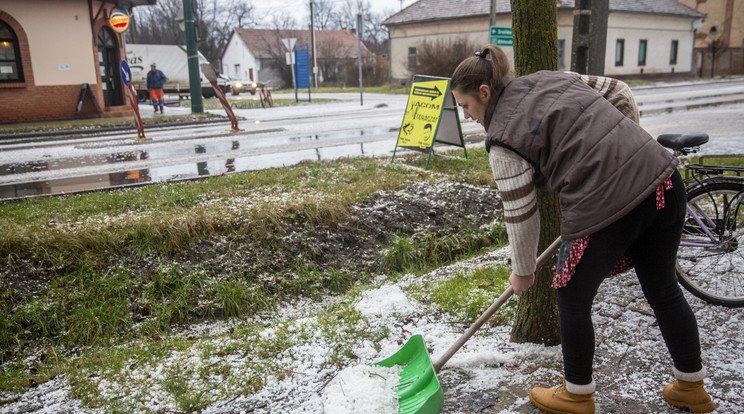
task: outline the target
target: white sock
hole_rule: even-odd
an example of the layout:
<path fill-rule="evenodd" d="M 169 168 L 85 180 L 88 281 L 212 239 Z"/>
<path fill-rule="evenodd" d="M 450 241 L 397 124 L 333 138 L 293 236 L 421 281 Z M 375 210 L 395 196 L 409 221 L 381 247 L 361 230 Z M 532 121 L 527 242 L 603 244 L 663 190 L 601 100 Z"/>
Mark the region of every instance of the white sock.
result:
<path fill-rule="evenodd" d="M 707 376 L 707 372 L 704 366 L 701 370 L 691 373 L 682 372 L 678 370 L 674 367 L 672 367 L 674 377 L 677 379 L 689 382 L 696 382 L 702 380 Z"/>
<path fill-rule="evenodd" d="M 595 391 L 596 385 L 593 379 L 592 379 L 591 383 L 583 385 L 574 384 L 568 381 L 565 381 L 567 391 L 572 392 L 570 393 L 575 394 L 582 395 L 591 394 Z"/>

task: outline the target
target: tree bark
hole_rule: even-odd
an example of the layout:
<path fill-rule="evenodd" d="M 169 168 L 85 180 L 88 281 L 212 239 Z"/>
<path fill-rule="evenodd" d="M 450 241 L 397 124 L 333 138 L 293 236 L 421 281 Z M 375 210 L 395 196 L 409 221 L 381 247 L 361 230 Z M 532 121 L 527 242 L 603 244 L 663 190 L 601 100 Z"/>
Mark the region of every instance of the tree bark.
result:
<path fill-rule="evenodd" d="M 515 75 L 520 76 L 542 70 L 558 70 L 557 52 L 557 8 L 555 0 L 511 0 Z M 560 344 L 560 330 L 555 291 L 551 286 L 556 260 L 554 256 L 548 263 L 536 272 L 535 285 L 520 295 L 511 336 L 513 342 L 522 343 L 527 342 L 551 345 Z M 560 215 L 557 194 L 538 190 L 538 205 L 541 217 L 541 228 L 539 244 L 539 253 L 548 247 L 560 234 Z"/>

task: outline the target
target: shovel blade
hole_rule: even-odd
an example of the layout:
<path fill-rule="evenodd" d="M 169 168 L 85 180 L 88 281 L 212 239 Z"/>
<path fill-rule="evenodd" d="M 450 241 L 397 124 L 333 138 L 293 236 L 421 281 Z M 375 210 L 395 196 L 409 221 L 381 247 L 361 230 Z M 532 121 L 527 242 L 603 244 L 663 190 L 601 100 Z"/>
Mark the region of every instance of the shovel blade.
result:
<path fill-rule="evenodd" d="M 398 414 L 436 414 L 442 411 L 444 397 L 427 349 L 424 343 L 422 335 L 413 335 L 401 349 L 391 356 L 374 364 L 379 366 L 390 367 L 397 365 L 403 365 L 399 386 L 396 391 L 399 405 Z"/>

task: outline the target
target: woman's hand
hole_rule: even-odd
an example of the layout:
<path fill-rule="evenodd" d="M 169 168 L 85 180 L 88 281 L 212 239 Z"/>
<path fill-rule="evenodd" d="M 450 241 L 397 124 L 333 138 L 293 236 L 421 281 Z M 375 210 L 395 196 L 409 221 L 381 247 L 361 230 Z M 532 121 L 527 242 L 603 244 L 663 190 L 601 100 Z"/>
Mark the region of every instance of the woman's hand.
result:
<path fill-rule="evenodd" d="M 515 294 L 519 295 L 526 290 L 531 287 L 534 283 L 535 277 L 534 273 L 530 275 L 526 276 L 519 276 L 513 273 L 509 276 L 509 283 L 512 287 Z"/>

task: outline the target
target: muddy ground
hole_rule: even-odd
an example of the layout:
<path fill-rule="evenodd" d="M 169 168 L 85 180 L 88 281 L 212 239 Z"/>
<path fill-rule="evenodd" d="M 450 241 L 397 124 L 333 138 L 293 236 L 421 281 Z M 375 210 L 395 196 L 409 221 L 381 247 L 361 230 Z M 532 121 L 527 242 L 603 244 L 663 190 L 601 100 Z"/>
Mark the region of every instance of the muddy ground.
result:
<path fill-rule="evenodd" d="M 262 280 L 270 287 L 291 276 L 291 269 L 299 255 L 319 267 L 374 272 L 379 265 L 383 247 L 395 236 L 432 233 L 442 236 L 460 234 L 466 229 L 484 232 L 500 218 L 500 202 L 496 189 L 443 181 L 435 183 L 414 182 L 403 191 L 378 193 L 354 207 L 350 220 L 331 226 L 311 226 L 301 223 L 287 223 L 272 243 L 239 239 L 244 243 L 235 245 L 228 235 L 203 241 L 167 260 L 183 267 L 206 267 L 216 274 L 243 271 L 265 276 Z M 670 379 L 670 362 L 651 311 L 644 299 L 634 275 L 630 272 L 607 281 L 600 290 L 594 311 L 597 342 L 595 361 L 596 399 L 600 413 L 651 413 L 682 412 L 669 407 L 661 398 L 660 387 Z M 438 375 L 445 397 L 444 413 L 538 413 L 526 398 L 531 386 L 554 386 L 560 381 L 561 365 L 557 350 L 548 350 L 550 357 L 522 358 L 517 355 L 515 362 L 490 362 L 475 364 L 453 361 Z M 741 387 L 742 345 L 740 332 L 741 310 L 714 307 L 687 295 L 699 322 L 705 362 L 711 373 L 708 388 L 722 412 L 744 412 L 744 402 L 740 394 Z M 508 342 L 508 327 L 488 328 L 488 334 L 473 339 L 457 354 L 482 353 L 485 344 L 499 343 L 496 347 L 484 351 L 507 355 L 517 346 Z M 465 268 L 503 262 L 508 256 L 508 250 L 504 249 L 449 266 L 444 266 L 420 278 L 441 278 Z M 445 322 L 446 330 L 458 336 L 468 324 Z M 239 412 L 257 404 L 238 400 L 227 412 Z M 150 271 L 162 263 L 155 260 L 142 266 L 142 272 Z M 429 326 L 433 323 L 428 317 L 418 315 L 419 320 Z M 3 283 L 8 283 L 8 270 L 4 269 Z M 436 338 L 429 336 L 427 340 L 434 343 Z"/>

